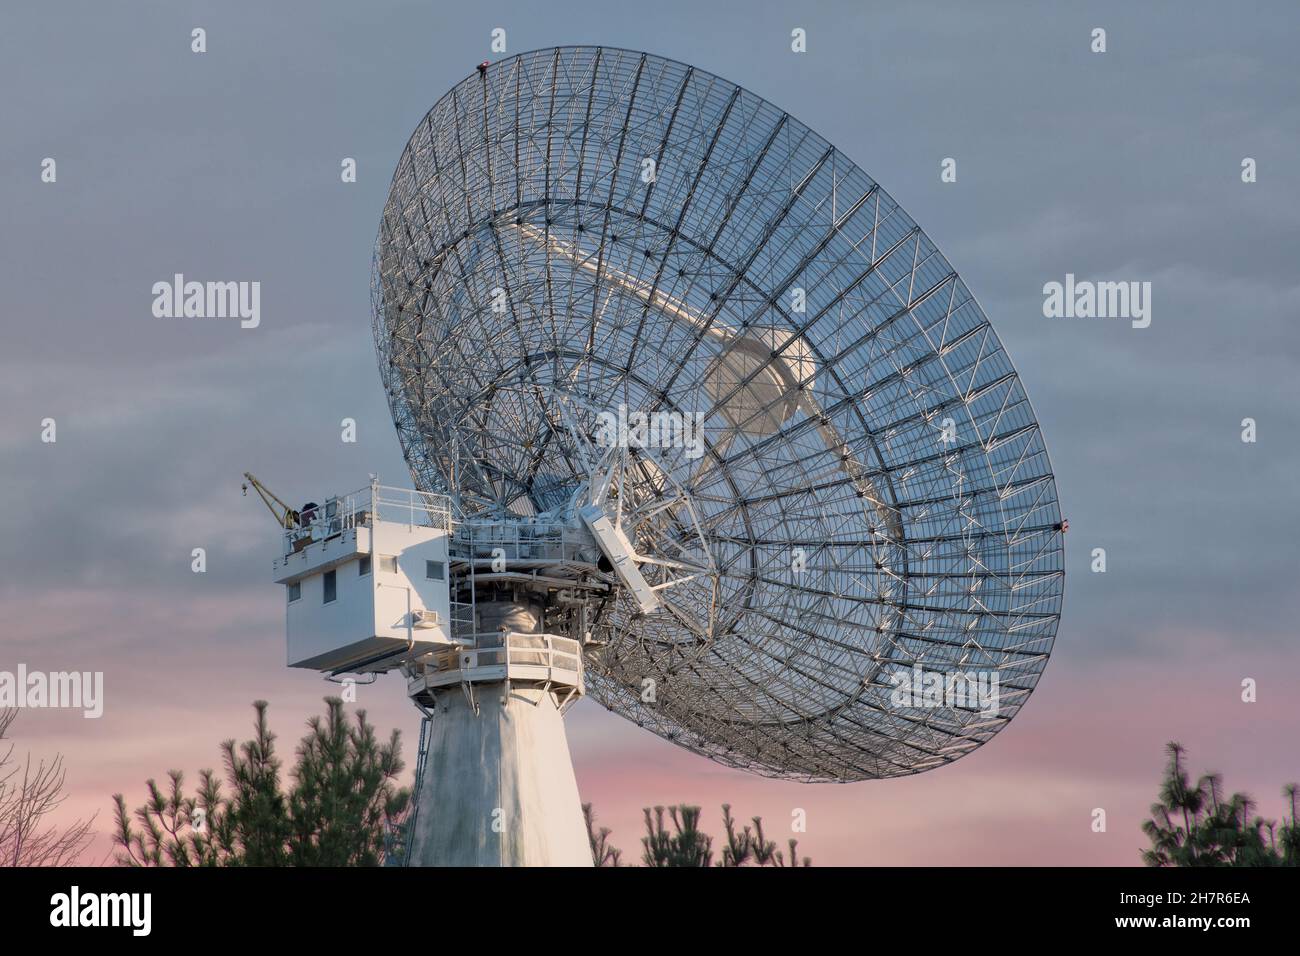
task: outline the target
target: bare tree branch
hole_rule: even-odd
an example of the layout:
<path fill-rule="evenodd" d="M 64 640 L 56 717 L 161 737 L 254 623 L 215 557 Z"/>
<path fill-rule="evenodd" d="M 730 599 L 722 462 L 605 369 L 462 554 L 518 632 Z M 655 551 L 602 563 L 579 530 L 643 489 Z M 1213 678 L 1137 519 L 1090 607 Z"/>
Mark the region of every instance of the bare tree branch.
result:
<path fill-rule="evenodd" d="M 77 821 L 63 829 L 41 825 L 66 799 L 65 787 L 66 775 L 62 755 L 57 753 L 51 762 L 40 760 L 34 767 L 30 753 L 21 763 L 13 759 L 14 745 L 0 746 L 0 867 L 66 866 L 75 863 L 93 838 L 91 827 L 95 817 Z M 0 711 L 0 741 L 8 739 L 8 732 L 18 714 L 16 710 Z"/>

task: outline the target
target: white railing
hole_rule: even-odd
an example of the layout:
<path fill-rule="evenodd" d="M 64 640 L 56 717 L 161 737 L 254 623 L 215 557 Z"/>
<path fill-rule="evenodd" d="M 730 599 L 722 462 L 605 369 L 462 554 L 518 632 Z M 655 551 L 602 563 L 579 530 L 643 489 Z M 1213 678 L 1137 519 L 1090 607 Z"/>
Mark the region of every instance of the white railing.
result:
<path fill-rule="evenodd" d="M 480 635 L 479 640 L 492 642 L 490 646 L 451 648 L 434 652 L 429 659 L 433 670 L 440 673 L 494 666 L 536 666 L 582 674 L 582 657 L 580 643 L 574 639 L 545 633 L 533 634 L 513 632 L 507 634 Z"/>
<path fill-rule="evenodd" d="M 410 489 L 403 489 L 375 484 L 369 489 L 371 493 L 370 508 L 372 514 L 380 520 L 439 529 L 450 533 L 453 528 L 450 499 L 443 495 Z"/>
<path fill-rule="evenodd" d="M 372 482 L 369 486 L 341 495 L 331 497 L 311 508 L 305 508 L 299 513 L 297 525 L 285 531 L 286 554 L 302 547 L 302 542 L 321 540 L 351 528 L 370 526 L 372 519 L 418 527 L 430 527 L 452 532 L 453 524 L 449 499 L 444 495 L 382 485 Z"/>

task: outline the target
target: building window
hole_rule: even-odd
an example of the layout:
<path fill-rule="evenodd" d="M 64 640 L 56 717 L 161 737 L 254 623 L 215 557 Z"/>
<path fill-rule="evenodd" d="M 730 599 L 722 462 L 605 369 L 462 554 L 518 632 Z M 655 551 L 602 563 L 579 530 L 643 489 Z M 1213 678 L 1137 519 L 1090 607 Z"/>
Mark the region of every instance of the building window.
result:
<path fill-rule="evenodd" d="M 381 555 L 379 558 L 379 569 L 384 572 L 393 573 L 397 573 L 397 561 L 395 556 L 385 556 Z"/>
<path fill-rule="evenodd" d="M 369 575 L 371 572 L 371 557 L 368 555 L 364 555 L 359 558 L 358 564 L 359 568 L 359 576 Z"/>
<path fill-rule="evenodd" d="M 294 581 L 288 585 L 288 601 L 293 602 L 299 600 L 301 597 L 301 582 Z"/>
<path fill-rule="evenodd" d="M 440 561 L 426 561 L 426 578 L 432 580 L 444 581 L 444 564 Z"/>
<path fill-rule="evenodd" d="M 336 600 L 337 593 L 336 590 L 337 583 L 336 576 L 336 570 L 329 570 L 324 573 L 323 578 L 324 589 L 323 590 L 323 603 L 327 604 Z"/>

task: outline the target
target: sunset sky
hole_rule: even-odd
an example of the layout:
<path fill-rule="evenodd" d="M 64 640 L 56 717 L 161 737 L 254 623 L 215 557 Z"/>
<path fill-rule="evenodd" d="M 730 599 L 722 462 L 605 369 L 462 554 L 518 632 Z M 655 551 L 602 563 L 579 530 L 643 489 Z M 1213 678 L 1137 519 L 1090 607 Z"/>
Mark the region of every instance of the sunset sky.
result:
<path fill-rule="evenodd" d="M 818 864 L 1139 864 L 1140 822 L 1155 797 L 1168 739 L 1187 745 L 1193 771 L 1216 770 L 1278 818 L 1283 783 L 1300 778 L 1296 475 L 1300 470 L 1299 97 L 1290 4 L 1255 4 L 1236 14 L 1214 4 L 836 4 L 659 2 L 641 5 L 559 3 L 68 3 L 7 10 L 0 33 L 0 211 L 0 622 L 0 669 L 103 671 L 106 700 L 101 720 L 52 709 L 23 711 L 11 731 L 20 753 L 65 757 L 69 797 L 60 820 L 100 813 L 91 862 L 108 856 L 112 792 L 139 803 L 147 777 L 220 766 L 219 741 L 250 733 L 253 699 L 266 699 L 285 759 L 332 685 L 284 665 L 284 594 L 270 579 L 277 529 L 258 499 L 239 495 L 245 469 L 295 503 L 362 486 L 374 471 L 389 485 L 409 483 L 376 371 L 369 308 L 370 255 L 392 169 L 411 130 L 435 100 L 486 58 L 492 28 L 506 28 L 510 54 L 557 44 L 595 43 L 649 50 L 723 75 L 796 115 L 875 177 L 931 236 L 984 306 L 1037 409 L 1069 525 L 1065 609 L 1051 663 L 1026 709 L 992 743 L 946 768 L 901 780 L 810 786 L 759 778 L 710 764 L 582 701 L 566 722 L 580 789 L 627 858 L 639 858 L 642 806 L 701 803 L 709 830 L 720 833 L 723 801 L 785 843 L 794 809 L 807 811 L 799 847 Z M 150 287 L 175 275 L 261 282 L 261 324 L 154 318 Z M 1043 317 L 1043 285 L 1067 276 L 1152 283 L 1152 323 Z M 402 729 L 411 768 L 419 719 L 392 676 L 358 691 L 374 724 Z M 807 29 L 808 53 L 789 53 L 791 28 Z M 208 53 L 190 53 L 192 27 L 207 29 Z M 1093 27 L 1107 29 L 1107 53 L 1088 51 Z M 357 159 L 358 182 L 340 183 L 342 158 Z M 357 420 L 357 443 L 338 440 L 343 417 Z M 940 183 L 943 158 L 957 159 L 958 182 Z M 1258 183 L 1241 182 L 1242 158 L 1258 161 Z M 57 183 L 41 183 L 42 158 L 57 159 Z M 192 548 L 207 549 L 207 573 L 191 573 Z M 1107 549 L 1107 573 L 1090 572 L 1092 549 Z M 1257 420 L 1258 442 L 1240 441 L 1245 417 Z M 1107 832 L 1091 832 L 1093 808 L 1107 810 Z M 1258 702 L 1240 700 L 1245 678 L 1258 681 Z M 44 418 L 57 421 L 57 442 L 40 441 Z"/>

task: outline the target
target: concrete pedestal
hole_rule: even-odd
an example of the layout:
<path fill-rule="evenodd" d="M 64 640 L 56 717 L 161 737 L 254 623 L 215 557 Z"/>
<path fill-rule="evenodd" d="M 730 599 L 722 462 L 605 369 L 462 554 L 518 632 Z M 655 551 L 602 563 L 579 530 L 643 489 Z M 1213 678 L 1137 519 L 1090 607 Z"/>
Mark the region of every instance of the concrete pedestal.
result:
<path fill-rule="evenodd" d="M 409 866 L 592 866 L 592 859 L 563 723 L 553 692 L 518 687 L 507 692 L 503 683 L 477 683 L 473 689 L 479 713 L 475 714 L 459 685 L 438 691 L 421 791 L 415 795 L 419 802 Z"/>

